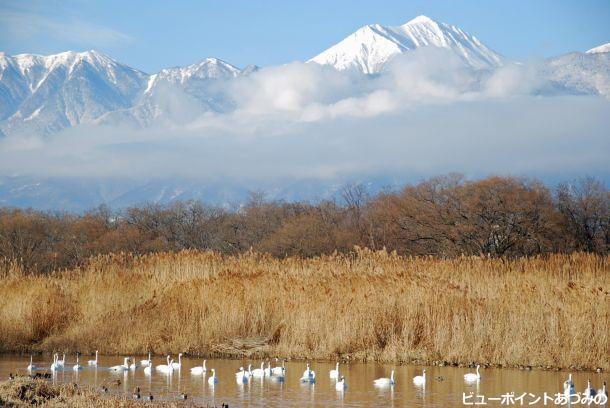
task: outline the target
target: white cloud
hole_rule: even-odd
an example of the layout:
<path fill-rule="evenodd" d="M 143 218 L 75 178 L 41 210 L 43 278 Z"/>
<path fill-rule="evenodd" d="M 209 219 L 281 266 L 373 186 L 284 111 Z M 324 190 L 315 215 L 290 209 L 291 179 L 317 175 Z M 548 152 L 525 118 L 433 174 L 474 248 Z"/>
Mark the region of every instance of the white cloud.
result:
<path fill-rule="evenodd" d="M 42 39 L 60 41 L 78 47 L 95 48 L 126 44 L 133 41 L 132 37 L 122 32 L 112 28 L 86 21 L 81 18 L 71 17 L 65 17 L 60 18 L 39 13 L 35 10 L 0 10 L 0 33 L 7 38 L 19 38 L 21 43 L 25 44 L 38 41 Z"/>
<path fill-rule="evenodd" d="M 172 97 L 165 110 L 172 125 L 161 125 L 139 130 L 118 127 L 82 126 L 67 130 L 48 138 L 0 139 L 0 174 L 20 174 L 36 176 L 150 179 L 172 177 L 202 180 L 238 180 L 249 185 L 306 179 L 341 180 L 379 176 L 408 178 L 457 171 L 476 176 L 493 173 L 530 175 L 553 179 L 588 174 L 610 177 L 609 151 L 610 101 L 595 97 L 540 97 L 535 94 L 541 83 L 535 69 L 528 66 L 509 65 L 489 74 L 473 74 L 458 61 L 442 51 L 423 50 L 395 60 L 384 74 L 372 77 L 354 73 L 342 73 L 314 64 L 295 63 L 260 70 L 252 75 L 221 83 L 216 90 L 235 107 L 227 113 L 197 112 L 196 104 L 190 96 L 168 90 Z"/>

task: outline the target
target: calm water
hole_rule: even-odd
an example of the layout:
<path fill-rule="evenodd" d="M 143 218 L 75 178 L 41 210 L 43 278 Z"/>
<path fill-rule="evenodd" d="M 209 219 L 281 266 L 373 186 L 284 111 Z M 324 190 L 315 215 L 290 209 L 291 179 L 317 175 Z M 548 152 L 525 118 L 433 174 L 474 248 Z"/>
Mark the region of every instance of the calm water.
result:
<path fill-rule="evenodd" d="M 182 392 L 187 393 L 190 401 L 200 405 L 228 403 L 232 406 L 298 407 L 309 406 L 340 407 L 463 407 L 463 393 L 474 396 L 468 402 L 475 402 L 474 398 L 483 396 L 490 406 L 503 406 L 500 401 L 488 400 L 513 392 L 518 396 L 524 393 L 531 393 L 536 397 L 528 396 L 523 400 L 523 405 L 527 406 L 546 393 L 550 396 L 563 390 L 563 382 L 567 377 L 567 372 L 528 371 L 501 369 L 481 369 L 481 381 L 471 385 L 464 383 L 463 374 L 475 371 L 468 368 L 403 366 L 357 363 L 340 366 L 341 374 L 345 376 L 347 387 L 346 391 L 336 391 L 335 380 L 329 379 L 329 370 L 334 369 L 334 363 L 312 362 L 311 367 L 316 373 L 316 384 L 304 384 L 299 381 L 305 368 L 305 362 L 286 361 L 286 376 L 283 382 L 254 378 L 247 384 L 237 384 L 234 373 L 241 367 L 252 363 L 254 368 L 260 367 L 260 361 L 222 360 L 207 360 L 208 376 L 193 376 L 189 368 L 203 364 L 201 359 L 183 358 L 183 368 L 170 376 L 154 371 L 151 376 L 145 375 L 142 368 L 119 374 L 110 373 L 107 367 L 122 364 L 123 358 L 100 356 L 98 369 L 85 366 L 81 372 L 73 372 L 74 355 L 66 358 L 66 368 L 54 375 L 52 382 L 74 382 L 99 388 L 105 384 L 111 393 L 131 397 L 134 387 L 139 386 L 143 397 L 151 392 L 156 400 L 176 400 Z M 29 356 L 1 355 L 0 360 L 0 378 L 6 378 L 10 372 L 26 374 L 25 369 L 29 362 Z M 572 373 L 577 392 L 583 392 L 588 378 L 592 380 L 593 388 L 601 388 L 602 381 L 610 381 L 608 373 L 579 373 Z M 392 369 L 396 370 L 394 387 L 376 388 L 373 384 L 373 380 L 380 377 L 389 377 Z M 49 371 L 52 356 L 35 356 L 34 363 L 39 366 L 39 371 Z M 426 388 L 413 385 L 412 378 L 419 375 L 424 367 L 427 371 Z M 215 386 L 210 386 L 206 380 L 214 367 L 219 381 Z M 82 356 L 80 361 L 82 365 L 94 357 Z M 165 364 L 162 358 L 157 357 L 152 361 L 156 364 Z M 546 406 L 558 406 L 552 401 L 548 401 Z M 512 406 L 520 406 L 520 401 L 516 401 Z M 121 384 L 117 386 L 116 379 L 121 379 Z M 541 399 L 536 405 L 544 406 Z M 135 359 L 139 361 L 145 357 L 140 356 Z"/>

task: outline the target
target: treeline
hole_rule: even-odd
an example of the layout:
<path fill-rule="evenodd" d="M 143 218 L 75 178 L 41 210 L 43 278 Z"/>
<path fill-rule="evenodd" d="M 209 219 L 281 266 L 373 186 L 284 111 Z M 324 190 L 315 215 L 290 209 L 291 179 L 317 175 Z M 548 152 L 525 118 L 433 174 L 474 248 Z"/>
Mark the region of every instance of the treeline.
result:
<path fill-rule="evenodd" d="M 399 254 L 450 257 L 462 255 L 486 255 L 494 257 L 512 257 L 548 253 L 581 251 L 608 254 L 610 247 L 610 192 L 600 181 L 588 178 L 550 188 L 536 180 L 507 177 L 494 177 L 473 181 L 466 180 L 459 174 L 428 179 L 398 191 L 384 192 L 371 196 L 363 185 L 344 186 L 339 199 L 315 204 L 266 201 L 263 194 L 252 194 L 249 201 L 237 209 L 229 210 L 196 202 L 179 202 L 168 205 L 153 204 L 113 211 L 103 206 L 81 215 L 8 208 L 0 209 L 0 259 L 5 266 L 16 263 L 31 273 L 41 273 L 80 265 L 93 255 L 117 252 L 146 253 L 187 249 L 205 249 L 231 254 L 252 250 L 269 253 L 277 257 L 292 256 L 309 257 L 326 253 L 352 251 L 355 245 L 378 249 L 396 250 Z"/>

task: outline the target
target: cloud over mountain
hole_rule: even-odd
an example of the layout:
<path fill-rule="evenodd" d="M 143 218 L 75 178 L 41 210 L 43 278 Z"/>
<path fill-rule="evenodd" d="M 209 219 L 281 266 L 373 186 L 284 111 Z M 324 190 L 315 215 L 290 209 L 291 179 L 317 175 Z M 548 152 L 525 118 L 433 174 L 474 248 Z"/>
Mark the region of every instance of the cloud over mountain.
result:
<path fill-rule="evenodd" d="M 428 175 L 458 170 L 473 175 L 496 173 L 527 174 L 553 179 L 587 173 L 609 177 L 608 152 L 610 61 L 608 52 L 574 53 L 542 61 L 514 62 L 504 60 L 474 37 L 457 28 L 420 17 L 398 28 L 386 29 L 387 36 L 402 44 L 398 52 L 377 51 L 385 56 L 368 65 L 351 64 L 348 70 L 334 64 L 294 62 L 283 66 L 238 68 L 212 57 L 186 67 L 169 68 L 150 76 L 96 52 L 66 53 L 55 56 L 0 56 L 0 132 L 0 194 L 9 203 L 40 203 L 51 195 L 78 209 L 100 202 L 125 203 L 195 197 L 218 202 L 237 198 L 246 190 L 265 189 L 278 198 L 320 198 L 330 195 L 342 182 L 375 180 L 378 187 Z M 86 180 L 86 198 L 64 186 L 74 179 Z M 363 61 L 358 53 L 364 48 L 355 47 L 355 61 Z M 418 46 L 406 47 L 407 38 Z M 365 47 L 380 45 L 376 39 Z"/>

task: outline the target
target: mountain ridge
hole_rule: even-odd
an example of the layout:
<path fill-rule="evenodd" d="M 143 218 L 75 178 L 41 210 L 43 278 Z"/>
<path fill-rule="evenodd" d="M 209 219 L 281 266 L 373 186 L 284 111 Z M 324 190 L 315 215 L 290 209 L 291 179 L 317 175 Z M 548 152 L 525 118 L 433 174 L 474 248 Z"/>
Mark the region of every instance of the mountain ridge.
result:
<path fill-rule="evenodd" d="M 455 54 L 470 66 L 476 69 L 488 69 L 502 65 L 502 57 L 494 51 L 488 48 L 475 37 L 455 26 L 436 21 L 424 15 L 420 15 L 400 26 L 385 26 L 377 24 L 364 26 L 308 61 L 324 65 L 330 65 L 339 70 L 343 70 L 356 68 L 367 74 L 372 74 L 380 72 L 390 59 L 397 55 L 423 47 L 434 47 L 452 50 Z"/>
<path fill-rule="evenodd" d="M 64 129 L 82 124 L 123 125 L 146 127 L 154 123 L 179 124 L 187 123 L 207 112 L 227 113 L 233 110 L 235 105 L 222 87 L 223 82 L 256 73 L 260 69 L 255 66 L 239 68 L 221 59 L 208 57 L 187 66 L 166 68 L 152 74 L 128 66 L 99 51 L 90 50 L 81 52 L 69 51 L 49 55 L 25 54 L 9 55 L 0 52 L 0 137 L 15 135 L 50 135 Z M 457 27 L 420 15 L 399 26 L 366 25 L 308 61 L 333 67 L 340 71 L 355 69 L 364 74 L 380 74 L 393 57 L 424 47 L 447 49 L 459 57 L 473 71 L 490 72 L 504 65 L 506 61 L 502 56 L 484 45 L 478 38 Z M 569 53 L 546 59 L 540 71 L 554 93 L 610 95 L 610 42 L 593 48 L 585 52 Z"/>

